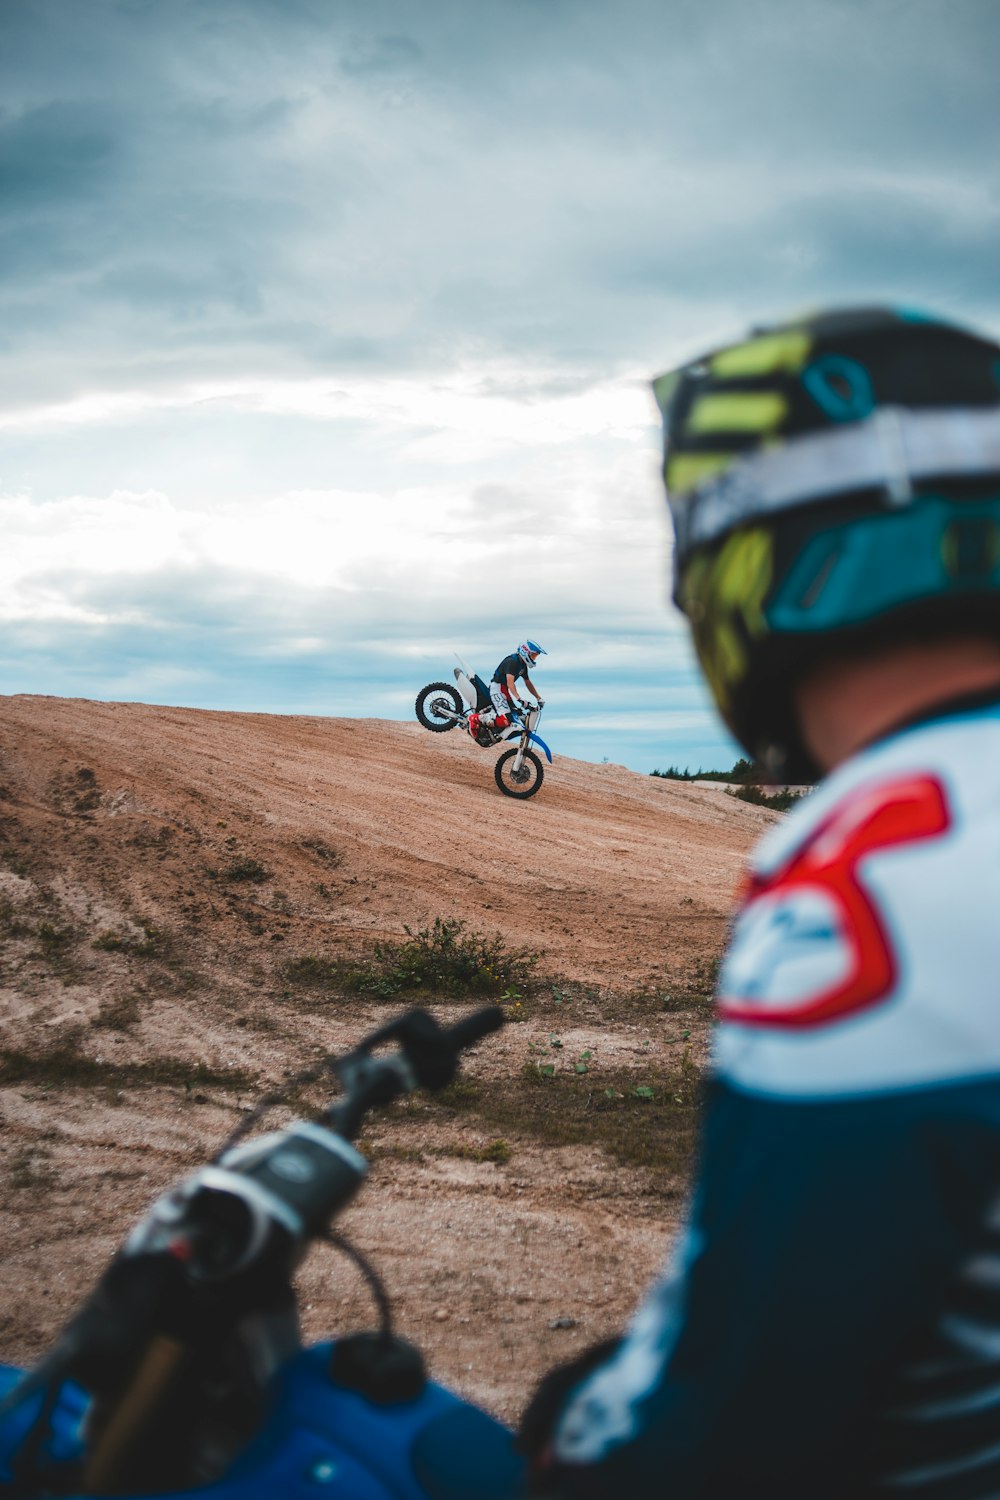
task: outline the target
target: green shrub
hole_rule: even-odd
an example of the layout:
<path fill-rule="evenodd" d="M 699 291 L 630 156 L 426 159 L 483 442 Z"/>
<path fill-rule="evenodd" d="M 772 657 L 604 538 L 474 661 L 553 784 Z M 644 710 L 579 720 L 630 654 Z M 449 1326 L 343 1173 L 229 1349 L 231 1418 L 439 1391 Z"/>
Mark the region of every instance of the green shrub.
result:
<path fill-rule="evenodd" d="M 502 1165 L 510 1161 L 512 1154 L 512 1150 L 508 1142 L 502 1138 L 495 1138 L 485 1145 L 478 1147 L 461 1144 L 448 1147 L 447 1155 L 480 1163 L 492 1163 Z"/>
<path fill-rule="evenodd" d="M 745 802 L 781 812 L 786 811 L 804 796 L 804 793 L 786 788 L 771 794 L 764 792 L 759 786 L 748 784 L 736 790 L 727 789 L 727 794 Z"/>
<path fill-rule="evenodd" d="M 471 995 L 500 996 L 507 991 L 518 990 L 527 984 L 538 955 L 508 950 L 501 934 L 488 936 L 467 930 L 465 922 L 437 917 L 432 926 L 415 932 L 405 926 L 406 941 L 376 944 L 370 961 L 346 975 L 346 988 L 388 999 L 407 991 L 426 991 L 451 998 Z"/>

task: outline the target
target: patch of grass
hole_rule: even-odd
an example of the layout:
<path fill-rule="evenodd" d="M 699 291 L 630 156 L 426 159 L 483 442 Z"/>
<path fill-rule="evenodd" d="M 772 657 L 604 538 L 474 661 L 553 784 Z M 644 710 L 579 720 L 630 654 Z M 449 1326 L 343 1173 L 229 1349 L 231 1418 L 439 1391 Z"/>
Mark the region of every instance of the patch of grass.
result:
<path fill-rule="evenodd" d="M 62 958 L 75 941 L 75 934 L 70 927 L 59 928 L 47 921 L 41 923 L 37 930 L 40 950 L 43 956 L 51 961 Z"/>
<path fill-rule="evenodd" d="M 100 805 L 100 792 L 97 782 L 96 774 L 91 768 L 82 767 L 76 772 L 74 789 L 76 793 L 73 803 L 73 810 L 78 813 L 85 814 L 93 811 Z"/>
<path fill-rule="evenodd" d="M 512 1149 L 507 1141 L 500 1136 L 479 1147 L 457 1144 L 448 1148 L 444 1154 L 462 1159 L 483 1163 L 505 1164 L 512 1158 Z"/>
<path fill-rule="evenodd" d="M 581 1075 L 570 1062 L 565 1069 L 529 1060 L 519 1076 L 506 1081 L 463 1077 L 430 1100 L 430 1107 L 470 1115 L 498 1140 L 527 1136 L 547 1146 L 583 1145 L 602 1148 L 616 1161 L 671 1176 L 687 1178 L 692 1170 L 700 1115 L 701 1077 L 687 1047 L 679 1059 L 666 1065 L 644 1059 L 642 1069 L 600 1068 Z"/>
<path fill-rule="evenodd" d="M 233 860 L 219 872 L 218 878 L 227 883 L 238 883 L 243 882 L 261 884 L 271 878 L 271 871 L 260 861 L 251 857 L 242 857 Z"/>
<path fill-rule="evenodd" d="M 149 921 L 141 919 L 139 924 L 144 934 L 142 938 L 121 935 L 106 931 L 98 935 L 91 945 L 96 951 L 120 952 L 129 956 L 146 958 L 163 956 L 168 942 L 164 934 Z"/>
<path fill-rule="evenodd" d="M 470 932 L 462 921 L 437 917 L 431 927 L 415 931 L 405 926 L 406 941 L 377 944 L 369 961 L 344 975 L 345 987 L 353 992 L 370 994 L 378 998 L 392 999 L 405 992 L 426 992 L 440 998 L 461 998 L 474 995 L 514 998 L 530 981 L 538 956 L 522 950 L 509 950 L 501 933 L 489 937 L 477 932 Z"/>
<path fill-rule="evenodd" d="M 681 1013 L 685 1014 L 693 1012 L 697 1015 L 702 1015 L 708 1020 L 714 1012 L 714 1000 L 711 991 L 705 992 L 676 986 L 668 992 L 662 992 L 659 1009 L 665 1013 L 674 1014 Z"/>
<path fill-rule="evenodd" d="M 342 855 L 323 840 L 317 837 L 312 837 L 302 841 L 301 847 L 314 855 L 329 868 L 336 868 L 342 863 Z"/>
<path fill-rule="evenodd" d="M 450 1112 L 460 1112 L 471 1108 L 479 1097 L 478 1085 L 465 1074 L 459 1073 L 446 1088 L 437 1091 L 431 1096 L 434 1102 Z"/>
<path fill-rule="evenodd" d="M 31 936 L 34 930 L 29 923 L 25 921 L 11 902 L 4 900 L 0 902 L 0 940 L 7 939 L 13 939 Z"/>
<path fill-rule="evenodd" d="M 27 1083 L 45 1087 L 62 1086 L 113 1089 L 179 1085 L 189 1090 L 197 1086 L 218 1086 L 243 1092 L 256 1080 L 246 1069 L 215 1068 L 203 1063 L 192 1063 L 170 1058 L 155 1058 L 142 1062 L 116 1064 L 82 1053 L 80 1033 L 65 1035 L 45 1048 L 30 1051 L 16 1048 L 0 1048 L 0 1086 Z"/>
<path fill-rule="evenodd" d="M 722 954 L 712 957 L 693 960 L 680 982 L 671 985 L 670 990 L 661 992 L 659 1009 L 667 1013 L 692 1012 L 708 1020 L 714 1015 L 715 997 Z"/>
<path fill-rule="evenodd" d="M 144 824 L 137 828 L 131 837 L 126 841 L 130 847 L 143 848 L 158 847 L 162 849 L 169 845 L 173 835 L 173 830 L 167 825 L 159 826 Z"/>
<path fill-rule="evenodd" d="M 72 963 L 71 951 L 77 942 L 78 933 L 70 926 L 58 926 L 50 921 L 42 921 L 36 930 L 37 950 L 33 956 L 42 960 L 56 972 L 64 975 L 64 983 L 71 983 Z"/>

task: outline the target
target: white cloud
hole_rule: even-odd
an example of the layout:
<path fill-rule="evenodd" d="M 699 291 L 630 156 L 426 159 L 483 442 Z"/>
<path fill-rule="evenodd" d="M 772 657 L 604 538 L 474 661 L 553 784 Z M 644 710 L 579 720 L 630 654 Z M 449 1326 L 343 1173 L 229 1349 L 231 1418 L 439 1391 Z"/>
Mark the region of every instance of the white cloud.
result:
<path fill-rule="evenodd" d="M 0 429 L 25 433 L 64 425 L 104 425 L 197 408 L 207 411 L 304 418 L 322 422 L 373 424 L 407 443 L 405 454 L 446 466 L 489 459 L 515 445 L 535 450 L 600 437 L 630 442 L 648 430 L 654 412 L 647 382 L 641 377 L 604 381 L 568 395 L 544 395 L 547 382 L 558 379 L 561 371 L 496 363 L 422 379 L 381 376 L 377 378 L 244 379 L 233 382 L 195 383 L 187 388 L 90 392 L 55 403 L 0 410 Z"/>
<path fill-rule="evenodd" d="M 618 760 L 615 735 L 638 756 L 674 761 L 725 744 L 700 692 L 679 619 L 666 606 L 669 548 L 648 375 L 789 306 L 888 297 L 1000 326 L 995 271 L 998 188 L 994 58 L 1000 22 L 993 0 L 918 7 L 901 29 L 895 0 L 717 1 L 603 0 L 442 0 L 420 8 L 395 0 L 175 0 L 169 7 L 122 0 L 36 0 L 2 12 L 0 171 L 6 230 L 0 241 L 0 535 L 0 685 L 241 705 L 407 712 L 414 678 L 448 669 L 452 643 L 483 668 L 526 627 L 552 645 L 545 670 L 575 743 Z"/>

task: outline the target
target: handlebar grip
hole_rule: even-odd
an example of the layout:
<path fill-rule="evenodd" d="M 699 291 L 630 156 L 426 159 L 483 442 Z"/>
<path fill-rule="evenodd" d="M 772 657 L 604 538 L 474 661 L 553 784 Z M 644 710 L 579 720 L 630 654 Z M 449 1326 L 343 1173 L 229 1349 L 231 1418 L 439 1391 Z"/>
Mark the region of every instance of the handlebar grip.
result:
<path fill-rule="evenodd" d="M 445 1030 L 445 1036 L 456 1053 L 464 1050 L 503 1026 L 506 1018 L 500 1006 L 490 1006 L 472 1013 Z"/>

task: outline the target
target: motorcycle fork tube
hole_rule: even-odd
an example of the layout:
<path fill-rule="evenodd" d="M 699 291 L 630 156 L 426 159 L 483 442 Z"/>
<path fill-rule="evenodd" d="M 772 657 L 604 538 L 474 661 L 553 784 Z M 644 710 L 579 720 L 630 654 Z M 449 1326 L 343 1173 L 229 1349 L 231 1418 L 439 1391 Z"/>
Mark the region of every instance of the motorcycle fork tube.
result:
<path fill-rule="evenodd" d="M 173 1379 L 184 1351 L 181 1343 L 162 1335 L 156 1335 L 151 1341 L 123 1397 L 110 1416 L 86 1462 L 83 1479 L 85 1491 L 93 1493 L 113 1491 L 122 1466 L 127 1464 L 140 1440 L 155 1416 L 157 1408 Z"/>

